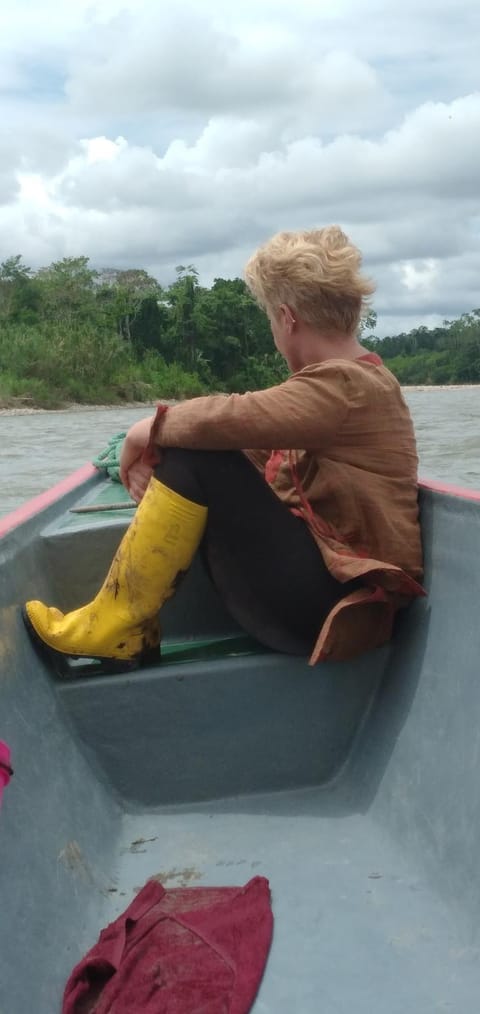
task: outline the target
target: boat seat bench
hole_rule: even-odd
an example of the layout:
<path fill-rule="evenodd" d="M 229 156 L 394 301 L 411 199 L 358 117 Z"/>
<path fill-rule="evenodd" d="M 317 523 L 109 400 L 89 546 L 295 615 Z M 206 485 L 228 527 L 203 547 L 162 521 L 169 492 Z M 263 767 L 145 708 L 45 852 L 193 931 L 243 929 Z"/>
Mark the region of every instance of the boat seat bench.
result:
<path fill-rule="evenodd" d="M 388 650 L 371 653 L 355 667 L 310 667 L 304 658 L 295 658 L 268 651 L 244 634 L 226 612 L 198 557 L 177 593 L 162 609 L 163 646 L 158 665 L 128 675 L 75 679 L 75 665 L 70 668 L 71 679 L 59 683 L 59 693 L 82 742 L 91 749 L 113 789 L 130 803 L 159 803 L 184 802 L 247 792 L 265 791 L 324 783 L 334 777 L 344 762 L 381 679 Z M 79 606 L 78 585 L 93 597 L 103 578 L 133 511 L 73 513 L 71 509 L 43 530 L 42 539 L 48 572 L 52 575 L 52 599 L 62 610 Z M 103 483 L 89 491 L 73 509 L 129 500 L 119 484 Z M 127 745 L 131 762 L 128 768 L 120 763 Z"/>

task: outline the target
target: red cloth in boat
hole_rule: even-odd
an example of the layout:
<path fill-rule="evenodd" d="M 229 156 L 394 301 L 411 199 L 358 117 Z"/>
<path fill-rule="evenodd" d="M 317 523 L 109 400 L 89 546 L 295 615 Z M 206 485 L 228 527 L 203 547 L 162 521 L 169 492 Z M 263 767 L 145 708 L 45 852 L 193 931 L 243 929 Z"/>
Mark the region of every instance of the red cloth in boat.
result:
<path fill-rule="evenodd" d="M 261 979 L 270 947 L 273 924 L 268 880 L 256 876 L 242 888 L 194 888 L 165 890 L 157 881 L 149 881 L 122 915 L 102 931 L 96 945 L 74 969 L 66 986 L 62 1014 L 247 1014 L 253 1004 Z"/>

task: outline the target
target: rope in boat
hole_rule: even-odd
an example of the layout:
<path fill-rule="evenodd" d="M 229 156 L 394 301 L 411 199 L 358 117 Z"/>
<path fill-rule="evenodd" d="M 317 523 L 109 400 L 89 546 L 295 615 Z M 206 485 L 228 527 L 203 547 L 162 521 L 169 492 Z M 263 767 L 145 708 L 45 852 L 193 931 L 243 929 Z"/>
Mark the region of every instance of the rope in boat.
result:
<path fill-rule="evenodd" d="M 120 457 L 121 451 L 126 434 L 124 431 L 113 436 L 110 440 L 107 447 L 94 458 L 92 463 L 96 468 L 104 470 L 111 479 L 116 482 L 120 482 Z"/>

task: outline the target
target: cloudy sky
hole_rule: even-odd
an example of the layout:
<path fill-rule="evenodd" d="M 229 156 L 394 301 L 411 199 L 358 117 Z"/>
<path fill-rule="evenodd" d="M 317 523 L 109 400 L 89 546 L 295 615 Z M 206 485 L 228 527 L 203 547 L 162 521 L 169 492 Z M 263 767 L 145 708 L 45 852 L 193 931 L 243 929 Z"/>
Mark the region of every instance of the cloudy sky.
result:
<path fill-rule="evenodd" d="M 276 231 L 339 222 L 364 251 L 366 268 L 379 283 L 375 301 L 381 334 L 437 322 L 480 306 L 480 5 L 478 0 L 240 0 L 190 0 L 177 4 L 154 0 L 20 0 L 13 4 L 0 0 L 0 260 L 20 252 L 33 268 L 66 256 L 86 254 L 95 266 L 143 267 L 168 284 L 178 263 L 195 263 L 206 285 L 216 276 L 240 275 L 245 260 L 257 244 Z"/>

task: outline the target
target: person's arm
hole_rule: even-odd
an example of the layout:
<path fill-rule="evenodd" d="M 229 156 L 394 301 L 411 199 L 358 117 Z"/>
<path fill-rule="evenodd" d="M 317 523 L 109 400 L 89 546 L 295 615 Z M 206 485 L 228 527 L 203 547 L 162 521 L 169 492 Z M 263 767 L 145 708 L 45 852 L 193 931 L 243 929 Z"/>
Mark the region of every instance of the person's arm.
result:
<path fill-rule="evenodd" d="M 339 363 L 308 367 L 281 384 L 265 390 L 251 393 L 200 397 L 170 407 L 158 419 L 151 436 L 153 442 L 161 447 L 179 447 L 208 450 L 286 448 L 319 449 L 330 445 L 350 408 L 349 386 L 352 381 Z"/>
<path fill-rule="evenodd" d="M 285 448 L 320 449 L 330 444 L 347 414 L 352 396 L 349 377 L 340 364 L 306 367 L 280 385 L 261 391 L 243 394 L 219 395 L 191 399 L 173 406 L 161 406 L 162 413 L 160 417 L 151 416 L 132 425 L 125 438 L 120 461 L 120 478 L 135 500 L 140 500 L 146 487 L 147 474 L 141 475 L 143 454 L 150 445 L 212 450 L 247 449 L 258 467 L 258 452 L 263 452 L 266 461 L 271 449 Z"/>
<path fill-rule="evenodd" d="M 151 416 L 137 422 L 130 427 L 123 443 L 120 458 L 120 478 L 123 484 L 130 494 L 137 502 L 141 500 L 152 474 L 152 468 L 143 462 L 142 458 L 150 440 L 151 429 L 156 416 Z"/>

